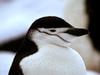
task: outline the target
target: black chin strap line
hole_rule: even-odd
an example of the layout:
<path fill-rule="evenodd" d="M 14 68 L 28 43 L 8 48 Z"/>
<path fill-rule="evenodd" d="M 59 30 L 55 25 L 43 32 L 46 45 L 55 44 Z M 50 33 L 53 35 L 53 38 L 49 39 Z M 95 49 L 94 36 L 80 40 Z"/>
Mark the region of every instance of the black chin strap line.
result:
<path fill-rule="evenodd" d="M 38 32 L 43 33 L 50 35 L 59 37 L 59 38 L 65 42 L 70 43 L 70 42 L 64 39 L 60 36 L 56 34 L 51 34 L 44 31 L 40 31 L 39 29 L 36 29 Z"/>

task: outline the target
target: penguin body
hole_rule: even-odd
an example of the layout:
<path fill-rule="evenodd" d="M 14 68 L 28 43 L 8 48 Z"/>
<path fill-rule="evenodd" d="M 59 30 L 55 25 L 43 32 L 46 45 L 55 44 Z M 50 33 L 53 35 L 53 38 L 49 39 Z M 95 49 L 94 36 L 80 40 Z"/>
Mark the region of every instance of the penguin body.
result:
<path fill-rule="evenodd" d="M 76 37 L 87 34 L 87 30 L 83 29 L 75 28 L 68 23 L 63 20 L 63 19 L 53 16 L 47 16 L 49 17 L 44 17 L 36 20 L 29 29 L 27 33 L 23 44 L 20 49 L 20 50 L 16 55 L 11 67 L 10 72 L 9 70 L 9 75 L 85 75 L 86 72 L 85 65 L 81 57 L 77 52 L 72 49 L 68 47 L 72 40 Z"/>
<path fill-rule="evenodd" d="M 79 54 L 72 49 L 70 48 L 65 48 L 57 46 L 51 45 L 46 45 L 46 46 L 41 48 L 39 52 L 35 54 L 33 54 L 23 59 L 20 63 L 20 65 L 24 74 L 25 75 L 85 75 L 85 66 L 83 61 Z M 75 56 L 75 60 L 74 58 Z"/>

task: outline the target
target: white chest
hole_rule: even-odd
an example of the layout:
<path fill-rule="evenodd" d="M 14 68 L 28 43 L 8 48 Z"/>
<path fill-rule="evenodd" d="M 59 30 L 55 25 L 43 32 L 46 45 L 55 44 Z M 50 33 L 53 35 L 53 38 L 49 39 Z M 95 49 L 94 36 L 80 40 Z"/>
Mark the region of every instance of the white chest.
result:
<path fill-rule="evenodd" d="M 85 66 L 79 54 L 77 53 L 73 50 L 69 48 L 63 48 L 52 46 L 48 46 L 41 48 L 38 53 L 29 56 L 23 59 L 20 63 L 21 68 L 24 74 L 25 75 L 85 75 Z"/>

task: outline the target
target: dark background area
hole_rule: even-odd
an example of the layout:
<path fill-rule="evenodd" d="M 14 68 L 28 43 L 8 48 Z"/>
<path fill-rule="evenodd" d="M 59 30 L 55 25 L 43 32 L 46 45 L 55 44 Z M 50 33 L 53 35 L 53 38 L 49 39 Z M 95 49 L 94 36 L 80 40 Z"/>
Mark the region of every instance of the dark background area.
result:
<path fill-rule="evenodd" d="M 99 11 L 100 7 L 99 9 L 99 2 L 100 4 L 99 0 L 86 0 L 86 8 L 87 6 L 86 11 L 89 17 L 88 27 L 89 33 L 89 35 L 93 44 L 93 45 L 97 50 L 98 51 L 100 52 L 100 23 L 99 19 L 100 21 L 99 13 L 100 15 Z"/>

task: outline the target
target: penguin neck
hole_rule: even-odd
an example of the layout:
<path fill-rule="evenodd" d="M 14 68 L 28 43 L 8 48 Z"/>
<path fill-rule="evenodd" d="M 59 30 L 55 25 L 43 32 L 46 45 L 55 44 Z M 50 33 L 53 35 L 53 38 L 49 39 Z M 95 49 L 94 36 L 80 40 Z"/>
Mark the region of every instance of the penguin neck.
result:
<path fill-rule="evenodd" d="M 40 42 L 36 42 L 36 44 L 38 48 L 38 51 L 37 54 L 43 54 L 44 57 L 45 57 L 46 60 L 49 59 L 49 60 L 53 60 L 53 59 L 55 60 L 56 58 L 58 61 L 59 59 L 57 59 L 57 58 L 65 58 L 67 54 L 66 54 L 66 50 L 69 50 L 69 47 L 63 47 L 63 46 L 60 46 L 55 44 L 51 44 L 51 43 L 45 43 L 45 42 L 40 43 Z M 46 57 L 45 57 L 46 56 Z"/>
<path fill-rule="evenodd" d="M 35 42 L 38 48 L 39 49 L 43 47 L 49 46 L 52 47 L 53 46 L 63 48 L 69 48 L 67 47 L 55 44 L 44 42 L 43 41 L 39 42 L 38 42 L 39 41 Z"/>

